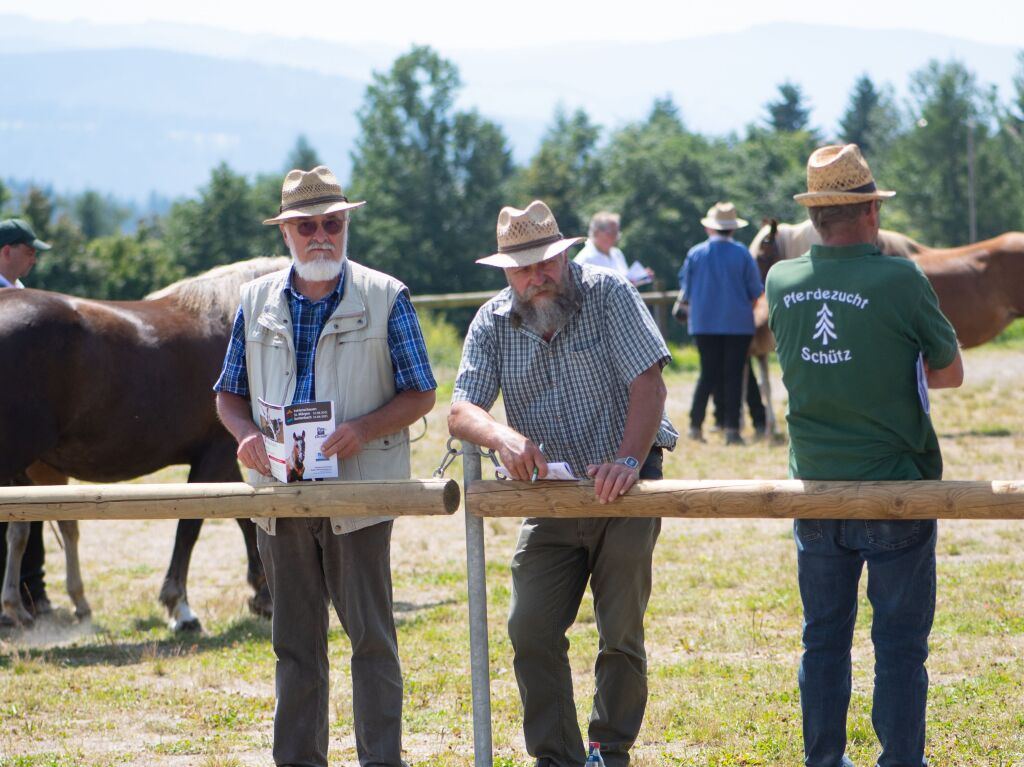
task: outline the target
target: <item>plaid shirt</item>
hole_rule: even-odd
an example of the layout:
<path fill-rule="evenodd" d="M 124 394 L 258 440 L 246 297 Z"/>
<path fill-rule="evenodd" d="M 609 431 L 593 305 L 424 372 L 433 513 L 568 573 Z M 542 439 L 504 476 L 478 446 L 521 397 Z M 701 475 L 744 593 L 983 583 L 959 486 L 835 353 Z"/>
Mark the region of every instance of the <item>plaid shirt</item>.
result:
<path fill-rule="evenodd" d="M 508 287 L 480 308 L 469 329 L 451 401 L 467 401 L 489 411 L 501 390 L 509 425 L 536 443 L 542 443 L 548 460 L 568 462 L 578 476 L 585 476 L 586 465 L 613 460 L 623 438 L 631 384 L 636 377 L 655 364 L 665 365 L 671 356 L 638 292 L 623 278 L 606 270 L 570 264 L 570 274 L 579 291 L 581 307 L 549 342 L 521 324 L 512 309 L 512 291 Z M 676 445 L 677 433 L 664 414 L 654 445 L 671 449 Z M 642 462 L 646 456 L 635 456 Z"/>
<path fill-rule="evenodd" d="M 285 288 L 289 303 L 295 344 L 297 380 L 293 403 L 315 401 L 314 357 L 317 344 L 324 326 L 337 307 L 344 292 L 344 270 L 334 291 L 316 302 L 311 301 L 293 288 L 290 270 Z M 407 291 L 402 291 L 396 299 L 388 319 L 388 342 L 397 391 L 428 391 L 436 388 L 419 323 Z M 250 395 L 245 356 L 245 325 L 243 312 L 240 306 L 235 318 L 221 374 L 214 387 L 214 391 L 226 391 L 248 399 Z"/>

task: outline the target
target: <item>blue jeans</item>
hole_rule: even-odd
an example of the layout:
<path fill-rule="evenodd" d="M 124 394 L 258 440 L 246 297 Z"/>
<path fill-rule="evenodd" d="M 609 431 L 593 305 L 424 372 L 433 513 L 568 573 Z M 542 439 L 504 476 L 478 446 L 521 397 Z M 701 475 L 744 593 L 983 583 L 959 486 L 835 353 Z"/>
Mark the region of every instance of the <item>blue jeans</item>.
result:
<path fill-rule="evenodd" d="M 795 520 L 794 525 L 800 590 L 804 611 L 803 652 L 799 675 L 806 766 L 811 767 L 848 767 L 852 764 L 845 755 L 847 714 L 851 693 L 851 650 L 858 605 L 858 584 L 865 561 L 868 569 L 867 595 L 873 607 L 872 636 L 875 652 L 875 675 L 872 722 L 882 748 L 877 767 L 920 767 L 928 764 L 924 757 L 928 640 L 935 612 L 936 576 L 935 549 L 938 524 L 933 520 Z"/>

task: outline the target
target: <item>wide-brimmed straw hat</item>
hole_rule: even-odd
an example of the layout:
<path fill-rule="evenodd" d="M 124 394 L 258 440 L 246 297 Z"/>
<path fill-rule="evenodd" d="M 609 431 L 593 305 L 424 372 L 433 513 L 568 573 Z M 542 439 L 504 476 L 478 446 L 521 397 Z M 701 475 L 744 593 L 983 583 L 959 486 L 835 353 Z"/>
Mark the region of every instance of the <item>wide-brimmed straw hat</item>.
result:
<path fill-rule="evenodd" d="M 701 224 L 705 227 L 720 231 L 730 231 L 748 226 L 748 221 L 738 217 L 735 205 L 731 202 L 718 202 L 709 209 L 705 218 L 701 219 Z"/>
<path fill-rule="evenodd" d="M 893 197 L 897 192 L 878 189 L 870 169 L 856 144 L 823 146 L 812 153 L 807 164 L 807 192 L 795 195 L 794 200 L 805 206 L 825 206 L 854 204 Z"/>
<path fill-rule="evenodd" d="M 343 193 L 341 187 L 332 171 L 325 166 L 318 166 L 309 171 L 295 169 L 288 172 L 283 183 L 279 215 L 264 221 L 264 224 L 279 224 L 290 220 L 344 211 L 366 205 L 365 201 L 351 202 Z"/>
<path fill-rule="evenodd" d="M 563 237 L 553 215 L 545 202 L 534 200 L 523 210 L 507 206 L 500 211 L 496 227 L 498 252 L 486 257 L 477 259 L 477 263 L 503 268 L 526 266 L 553 258 L 585 238 L 579 237 Z"/>

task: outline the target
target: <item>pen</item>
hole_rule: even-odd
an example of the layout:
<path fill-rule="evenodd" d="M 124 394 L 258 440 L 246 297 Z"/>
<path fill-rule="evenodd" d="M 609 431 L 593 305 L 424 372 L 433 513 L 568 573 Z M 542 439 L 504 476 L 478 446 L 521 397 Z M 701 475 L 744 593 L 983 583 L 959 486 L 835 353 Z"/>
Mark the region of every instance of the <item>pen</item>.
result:
<path fill-rule="evenodd" d="M 538 467 L 535 465 L 532 471 L 531 478 L 531 483 L 536 481 L 538 477 Z M 544 444 L 545 443 L 541 442 L 538 447 L 539 451 L 543 454 Z"/>

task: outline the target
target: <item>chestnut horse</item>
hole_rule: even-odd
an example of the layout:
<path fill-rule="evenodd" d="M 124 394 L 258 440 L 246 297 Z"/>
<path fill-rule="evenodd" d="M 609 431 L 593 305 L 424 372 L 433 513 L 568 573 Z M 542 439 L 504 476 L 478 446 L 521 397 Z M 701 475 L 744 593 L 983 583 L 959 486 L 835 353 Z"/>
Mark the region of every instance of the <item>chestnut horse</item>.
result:
<path fill-rule="evenodd" d="M 55 483 L 73 477 L 92 482 L 117 482 L 147 474 L 171 464 L 189 464 L 189 482 L 240 481 L 235 442 L 218 421 L 211 386 L 219 375 L 242 283 L 288 265 L 285 258 L 262 258 L 216 268 L 202 275 L 181 281 L 138 302 L 95 301 L 34 289 L 0 291 L 0 357 L 9 365 L 0 379 L 0 423 L 3 433 L 3 449 L 0 453 L 0 484 Z M 188 606 L 186 585 L 190 557 L 202 525 L 202 519 L 179 521 L 172 556 L 160 593 L 174 630 L 200 630 L 200 621 Z M 32 623 L 20 599 L 19 576 L 29 523 L 11 523 L 8 530 L 8 555 L 2 595 L 3 613 L 9 623 Z M 255 593 L 248 603 L 252 612 L 268 616 L 272 607 L 256 545 L 253 522 L 239 519 L 248 553 L 248 580 Z M 60 524 L 65 538 L 68 590 L 80 618 L 91 614 L 82 587 L 77 555 L 77 523 Z"/>
<path fill-rule="evenodd" d="M 955 329 L 960 343 L 965 349 L 978 346 L 997 336 L 1014 320 L 1024 315 L 1024 232 L 1009 232 L 988 240 L 956 248 L 936 249 L 925 247 L 904 235 L 880 229 L 878 243 L 881 251 L 887 255 L 912 258 L 920 267 L 935 289 L 941 309 Z M 764 275 L 775 261 L 800 256 L 820 240 L 809 221 L 799 225 L 779 224 L 770 219 L 750 245 Z"/>

